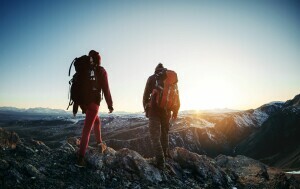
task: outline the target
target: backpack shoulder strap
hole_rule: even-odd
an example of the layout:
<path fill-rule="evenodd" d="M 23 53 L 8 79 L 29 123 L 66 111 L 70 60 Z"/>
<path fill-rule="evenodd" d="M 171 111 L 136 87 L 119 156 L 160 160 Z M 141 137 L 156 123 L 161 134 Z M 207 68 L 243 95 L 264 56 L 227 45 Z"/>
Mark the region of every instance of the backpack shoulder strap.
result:
<path fill-rule="evenodd" d="M 72 62 L 69 68 L 69 71 L 68 76 L 70 76 L 71 70 L 72 65 L 73 65 L 77 58 L 75 58 Z"/>
<path fill-rule="evenodd" d="M 98 80 L 101 80 L 103 76 L 103 72 L 106 71 L 104 67 L 100 66 L 97 66 L 97 70 L 96 77 L 97 75 L 96 80 L 98 86 L 100 84 L 97 82 L 101 82 Z M 100 98 L 101 102 L 103 100 L 103 96 L 104 94 L 102 89 L 101 88 L 97 90 L 101 91 L 100 92 L 100 96 L 101 100 Z"/>
<path fill-rule="evenodd" d="M 158 72 L 155 73 L 155 87 L 160 88 L 158 89 L 163 90 L 163 82 L 166 78 L 167 74 L 166 76 L 167 69 L 165 68 L 163 69 L 162 69 Z"/>

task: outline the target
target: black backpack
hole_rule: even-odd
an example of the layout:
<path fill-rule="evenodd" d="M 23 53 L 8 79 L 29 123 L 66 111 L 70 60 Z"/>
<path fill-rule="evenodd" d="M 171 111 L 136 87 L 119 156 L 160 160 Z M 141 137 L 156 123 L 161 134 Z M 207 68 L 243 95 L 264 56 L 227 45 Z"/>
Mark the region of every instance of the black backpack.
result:
<path fill-rule="evenodd" d="M 97 80 L 96 67 L 91 66 L 90 61 L 90 57 L 86 55 L 74 59 L 71 64 L 69 70 L 69 77 L 71 73 L 71 68 L 74 63 L 74 65 L 76 73 L 74 74 L 72 78 L 69 82 L 70 87 L 69 92 L 69 98 L 70 100 L 67 109 L 72 105 L 73 105 L 73 113 L 76 114 L 78 109 L 78 105 L 82 106 L 86 105 L 91 102 L 92 96 L 91 96 L 95 90 L 98 91 Z M 85 113 L 85 111 L 83 108 L 83 113 Z"/>

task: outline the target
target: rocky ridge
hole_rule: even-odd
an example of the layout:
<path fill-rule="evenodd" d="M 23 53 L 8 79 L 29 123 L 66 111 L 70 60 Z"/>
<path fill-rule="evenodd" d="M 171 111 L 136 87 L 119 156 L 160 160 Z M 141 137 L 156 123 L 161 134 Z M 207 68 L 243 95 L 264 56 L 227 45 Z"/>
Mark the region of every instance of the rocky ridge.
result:
<path fill-rule="evenodd" d="M 167 159 L 167 168 L 163 171 L 156 168 L 151 158 L 145 158 L 135 151 L 125 148 L 116 151 L 109 147 L 102 155 L 97 148 L 89 147 L 86 156 L 86 160 L 89 165 L 85 168 L 79 168 L 75 166 L 77 146 L 79 142 L 78 138 L 69 138 L 58 148 L 53 149 L 45 145 L 42 141 L 38 141 L 30 139 L 20 139 L 17 133 L 5 130 L 0 127 L 0 188 L 71 188 L 161 188 L 270 188 L 300 188 L 300 183 L 292 176 L 288 176 L 279 170 L 266 165 L 250 158 L 243 156 L 229 157 L 231 156 L 220 155 L 214 159 L 191 152 L 183 148 L 176 147 L 171 152 L 172 159 Z"/>

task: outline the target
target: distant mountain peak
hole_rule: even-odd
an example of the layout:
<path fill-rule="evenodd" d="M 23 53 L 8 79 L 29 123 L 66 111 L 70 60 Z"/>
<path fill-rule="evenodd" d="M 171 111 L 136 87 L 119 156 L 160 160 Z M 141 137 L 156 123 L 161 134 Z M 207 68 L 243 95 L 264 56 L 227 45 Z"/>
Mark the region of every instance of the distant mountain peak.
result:
<path fill-rule="evenodd" d="M 285 105 L 284 103 L 285 107 L 292 106 L 299 108 L 300 108 L 300 94 L 296 95 L 293 99 L 286 101 Z"/>
<path fill-rule="evenodd" d="M 13 107 L 0 107 L 0 111 L 5 112 L 13 112 L 22 113 L 39 114 L 65 114 L 68 113 L 64 110 L 60 109 L 55 109 L 39 107 L 24 109 Z"/>

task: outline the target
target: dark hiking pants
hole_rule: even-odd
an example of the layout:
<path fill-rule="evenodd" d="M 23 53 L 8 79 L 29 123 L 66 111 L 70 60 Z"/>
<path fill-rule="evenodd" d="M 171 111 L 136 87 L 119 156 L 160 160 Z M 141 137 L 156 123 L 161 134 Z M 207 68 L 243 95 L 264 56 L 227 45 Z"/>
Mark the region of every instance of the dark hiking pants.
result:
<path fill-rule="evenodd" d="M 169 129 L 169 118 L 166 116 L 150 116 L 149 119 L 149 125 L 150 137 L 152 142 L 152 146 L 155 154 L 156 160 L 158 165 L 164 165 L 165 161 L 165 155 L 168 153 L 169 143 L 168 133 Z"/>

